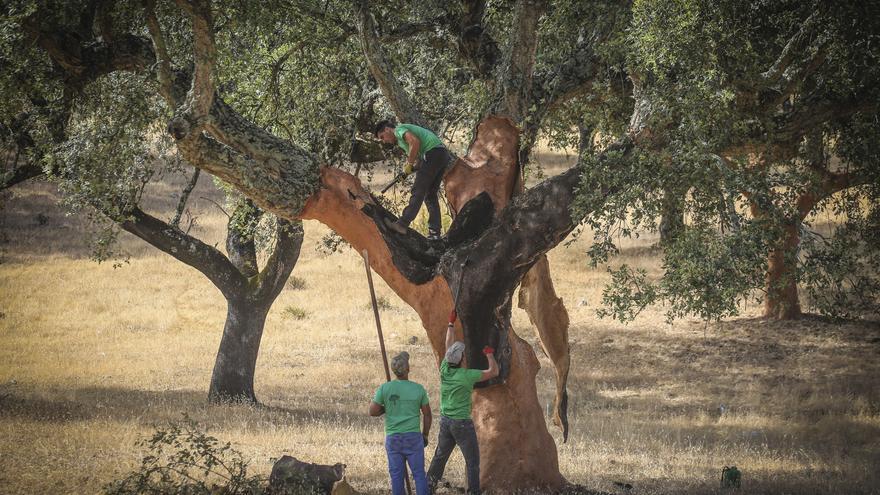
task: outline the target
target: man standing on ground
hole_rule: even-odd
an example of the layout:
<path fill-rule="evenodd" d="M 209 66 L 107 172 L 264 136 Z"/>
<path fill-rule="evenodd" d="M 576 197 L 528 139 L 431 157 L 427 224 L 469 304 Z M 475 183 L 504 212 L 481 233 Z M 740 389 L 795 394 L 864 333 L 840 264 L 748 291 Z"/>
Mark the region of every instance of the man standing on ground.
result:
<path fill-rule="evenodd" d="M 499 368 L 494 356 L 494 350 L 487 346 L 482 351 L 487 357 L 489 366 L 487 370 L 460 368 L 465 346 L 463 342 L 454 340 L 454 328 L 455 314 L 453 310 L 446 334 L 446 354 L 440 366 L 441 389 L 441 417 L 438 443 L 428 472 L 429 482 L 433 489 L 442 477 L 449 457 L 454 447 L 458 445 L 465 460 L 468 489 L 468 494 L 480 494 L 479 465 L 479 449 L 475 429 L 471 417 L 472 399 L 471 395 L 475 384 L 498 376 Z"/>
<path fill-rule="evenodd" d="M 428 443 L 428 436 L 432 421 L 432 415 L 427 394 L 423 386 L 408 380 L 409 369 L 409 354 L 405 351 L 392 358 L 390 367 L 397 379 L 382 384 L 376 391 L 369 407 L 369 414 L 376 417 L 385 414 L 385 446 L 387 455 L 393 495 L 404 495 L 406 463 L 414 477 L 417 495 L 426 495 L 428 491 L 424 465 L 424 449 Z M 419 430 L 419 415 L 421 411 L 422 417 L 422 431 Z"/>
<path fill-rule="evenodd" d="M 426 206 L 428 213 L 428 239 L 439 239 L 441 232 L 441 215 L 438 194 L 444 173 L 452 157 L 437 135 L 425 128 L 411 124 L 400 124 L 396 126 L 390 121 L 384 120 L 376 125 L 375 134 L 380 140 L 388 144 L 396 144 L 408 154 L 404 172 L 407 176 L 416 170 L 416 176 L 411 191 L 411 198 L 397 222 L 389 222 L 388 226 L 397 233 L 405 234 L 408 226 L 415 218 L 423 202 Z"/>

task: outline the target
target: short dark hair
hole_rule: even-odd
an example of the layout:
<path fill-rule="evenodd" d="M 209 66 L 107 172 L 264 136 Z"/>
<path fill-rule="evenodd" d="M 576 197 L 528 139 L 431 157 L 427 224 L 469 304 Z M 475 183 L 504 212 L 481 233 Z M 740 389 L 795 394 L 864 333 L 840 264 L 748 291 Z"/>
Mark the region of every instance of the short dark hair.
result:
<path fill-rule="evenodd" d="M 379 133 L 383 130 L 388 127 L 394 128 L 396 126 L 392 120 L 386 120 L 379 121 L 375 126 L 374 135 L 378 137 Z"/>

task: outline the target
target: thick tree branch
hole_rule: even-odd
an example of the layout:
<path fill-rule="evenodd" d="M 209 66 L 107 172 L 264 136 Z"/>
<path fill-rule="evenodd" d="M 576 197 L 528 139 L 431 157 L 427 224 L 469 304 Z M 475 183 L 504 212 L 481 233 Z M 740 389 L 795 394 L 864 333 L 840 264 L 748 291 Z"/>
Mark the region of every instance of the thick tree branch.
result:
<path fill-rule="evenodd" d="M 761 74 L 761 81 L 764 86 L 770 86 L 778 82 L 788 68 L 795 59 L 800 51 L 810 40 L 811 35 L 813 31 L 818 25 L 819 19 L 821 12 L 817 10 L 812 12 L 802 23 L 799 30 L 789 40 L 783 48 L 779 56 L 769 68 L 765 72 Z"/>
<path fill-rule="evenodd" d="M 210 0 L 176 0 L 177 4 L 190 15 L 193 35 L 193 50 L 195 66 L 191 90 L 191 100 L 188 104 L 188 119 L 196 123 L 192 130 L 200 129 L 198 123 L 206 119 L 213 103 L 215 88 L 213 77 L 213 71 L 216 61 L 216 48 L 214 40 L 213 19 Z"/>
<path fill-rule="evenodd" d="M 304 235 L 304 230 L 300 221 L 293 222 L 282 218 L 277 218 L 276 233 L 276 245 L 265 266 L 259 275 L 257 287 L 254 293 L 254 298 L 259 301 L 274 301 L 283 288 L 299 257 Z"/>
<path fill-rule="evenodd" d="M 376 32 L 375 22 L 372 15 L 369 11 L 369 2 L 365 0 L 358 0 L 357 27 L 362 48 L 371 73 L 388 101 L 398 120 L 402 122 L 411 123 L 430 128 L 430 124 L 394 75 Z"/>
<path fill-rule="evenodd" d="M 493 72 L 501 56 L 501 52 L 496 42 L 484 27 L 483 22 L 487 4 L 486 0 L 461 0 L 462 14 L 459 20 L 457 36 L 457 47 L 459 55 L 462 59 L 468 61 L 479 77 L 487 81 L 491 82 Z"/>
<path fill-rule="evenodd" d="M 102 41 L 92 41 L 84 44 L 78 34 L 56 27 L 44 28 L 39 25 L 37 19 L 29 19 L 21 25 L 25 31 L 68 75 L 67 83 L 78 88 L 104 75 L 117 71 L 142 71 L 156 62 L 150 41 L 146 38 L 130 34 L 126 34 L 115 37 L 112 42 Z"/>
<path fill-rule="evenodd" d="M 187 203 L 189 196 L 195 187 L 200 175 L 200 169 L 196 168 L 193 174 L 182 192 L 174 215 L 170 223 L 174 228 L 179 228 L 179 224 Z"/>
<path fill-rule="evenodd" d="M 17 166 L 0 176 L 0 190 L 6 189 L 31 179 L 42 176 L 44 173 L 43 169 L 37 165 L 29 162 L 19 166 Z"/>
<path fill-rule="evenodd" d="M 507 116 L 518 123 L 524 119 L 532 100 L 532 84 L 538 38 L 537 33 L 539 20 L 547 5 L 546 0 L 519 0 L 516 4 L 508 51 L 496 81 L 497 94 L 492 113 Z"/>
<path fill-rule="evenodd" d="M 227 234 L 226 241 L 227 255 L 230 262 L 244 278 L 250 279 L 258 275 L 257 256 L 254 232 L 262 213 L 249 198 L 244 198 L 238 202 L 236 207 L 229 219 L 227 225 Z"/>
<path fill-rule="evenodd" d="M 227 299 L 238 296 L 246 287 L 247 281 L 220 251 L 152 216 L 137 208 L 130 213 L 130 219 L 123 221 L 120 225 L 123 229 L 133 234 L 180 261 L 200 271 L 222 292 Z"/>
<path fill-rule="evenodd" d="M 171 109 L 176 108 L 178 103 L 176 100 L 173 88 L 173 82 L 171 64 L 171 60 L 168 54 L 164 36 L 162 32 L 161 27 L 155 12 L 155 0 L 144 0 L 144 7 L 146 22 L 152 41 L 158 64 L 158 74 L 159 88 L 160 92 L 168 104 Z"/>

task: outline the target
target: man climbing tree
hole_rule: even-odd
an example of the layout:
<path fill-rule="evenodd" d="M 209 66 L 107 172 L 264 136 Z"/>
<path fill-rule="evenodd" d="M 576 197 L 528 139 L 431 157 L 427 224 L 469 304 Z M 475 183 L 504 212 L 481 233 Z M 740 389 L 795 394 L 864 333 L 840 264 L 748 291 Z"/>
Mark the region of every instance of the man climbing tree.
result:
<path fill-rule="evenodd" d="M 441 217 L 438 193 L 444 173 L 452 157 L 437 135 L 428 129 L 412 124 L 400 124 L 396 126 L 390 121 L 384 120 L 377 124 L 375 134 L 380 140 L 388 144 L 396 144 L 408 154 L 403 174 L 408 175 L 415 170 L 416 176 L 411 192 L 410 200 L 397 222 L 389 222 L 389 228 L 404 235 L 408 226 L 415 218 L 423 202 L 428 210 L 428 239 L 439 239 L 441 232 Z"/>

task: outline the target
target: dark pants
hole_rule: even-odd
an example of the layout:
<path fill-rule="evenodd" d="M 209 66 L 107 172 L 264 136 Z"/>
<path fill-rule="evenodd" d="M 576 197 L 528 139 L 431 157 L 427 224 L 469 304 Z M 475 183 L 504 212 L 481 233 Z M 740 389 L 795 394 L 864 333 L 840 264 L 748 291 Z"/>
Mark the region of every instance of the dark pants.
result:
<path fill-rule="evenodd" d="M 432 461 L 428 470 L 428 478 L 431 486 L 435 486 L 442 477 L 447 462 L 454 447 L 458 446 L 465 460 L 468 489 L 468 494 L 480 494 L 480 482 L 479 449 L 473 421 L 469 419 L 452 419 L 441 415 L 438 443 Z"/>
<path fill-rule="evenodd" d="M 418 170 L 412 187 L 410 201 L 401 215 L 399 222 L 404 226 L 408 226 L 416 217 L 423 201 L 429 214 L 428 220 L 429 234 L 440 235 L 441 231 L 441 217 L 438 193 L 446 167 L 453 158 L 443 146 L 429 150 L 426 154 L 425 158 Z"/>
<path fill-rule="evenodd" d="M 392 487 L 392 495 L 405 495 L 405 488 L 406 465 L 408 463 L 415 482 L 416 495 L 427 495 L 428 487 L 424 467 L 424 441 L 421 433 L 416 432 L 393 434 L 386 436 L 385 444 L 388 461 Z"/>

